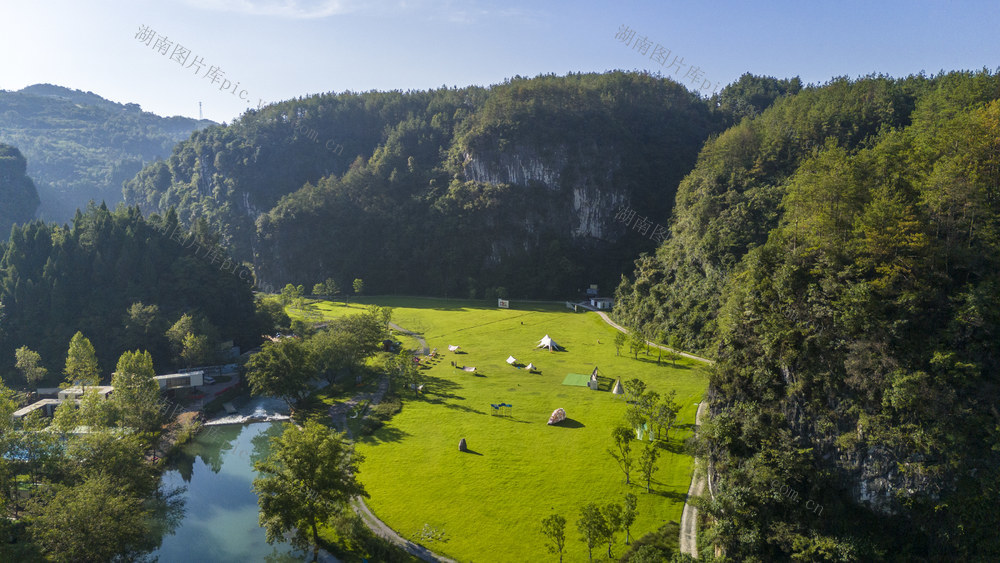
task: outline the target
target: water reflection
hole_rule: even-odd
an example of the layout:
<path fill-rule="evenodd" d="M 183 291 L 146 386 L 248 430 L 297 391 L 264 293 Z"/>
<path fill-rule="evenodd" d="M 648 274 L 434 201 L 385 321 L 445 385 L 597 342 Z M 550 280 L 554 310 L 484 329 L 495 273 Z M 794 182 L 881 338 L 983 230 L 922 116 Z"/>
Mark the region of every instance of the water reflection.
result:
<path fill-rule="evenodd" d="M 152 555 L 164 563 L 176 561 L 206 561 L 223 562 L 272 561 L 279 563 L 309 559 L 311 555 L 295 550 L 288 544 L 267 545 L 264 530 L 259 526 L 257 499 L 250 486 L 257 475 L 252 466 L 253 461 L 267 455 L 269 438 L 282 432 L 282 423 L 247 424 L 208 427 L 171 460 L 171 468 L 163 473 L 160 490 L 170 500 L 160 522 L 164 535 L 161 545 Z"/>

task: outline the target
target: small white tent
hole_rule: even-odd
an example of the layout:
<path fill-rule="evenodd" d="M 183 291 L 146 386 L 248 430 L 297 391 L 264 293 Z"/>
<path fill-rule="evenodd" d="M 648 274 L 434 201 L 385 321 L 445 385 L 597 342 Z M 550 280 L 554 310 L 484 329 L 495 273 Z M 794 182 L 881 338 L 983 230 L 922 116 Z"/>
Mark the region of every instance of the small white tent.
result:
<path fill-rule="evenodd" d="M 622 395 L 624 392 L 623 388 L 621 384 L 620 379 L 616 380 L 616 381 L 612 390 L 612 393 L 616 395 Z"/>
<path fill-rule="evenodd" d="M 458 345 L 449 345 L 448 347 L 449 351 L 453 352 L 457 352 L 459 350 L 460 346 Z"/>
<path fill-rule="evenodd" d="M 537 346 L 539 348 L 546 348 L 552 351 L 559 350 L 563 349 L 556 343 L 546 334 L 543 339 L 540 340 Z"/>
<path fill-rule="evenodd" d="M 526 368 L 529 372 L 534 371 L 538 368 L 532 363 L 529 363 Z"/>
<path fill-rule="evenodd" d="M 514 365 L 517 361 L 513 356 L 509 356 L 506 362 L 511 365 Z"/>

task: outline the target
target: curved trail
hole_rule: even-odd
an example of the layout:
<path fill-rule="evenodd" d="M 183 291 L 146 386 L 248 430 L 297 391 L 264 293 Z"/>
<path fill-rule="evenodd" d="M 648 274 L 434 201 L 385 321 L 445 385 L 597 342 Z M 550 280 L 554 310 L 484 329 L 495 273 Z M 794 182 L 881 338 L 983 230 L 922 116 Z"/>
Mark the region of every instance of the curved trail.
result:
<path fill-rule="evenodd" d="M 698 558 L 697 543 L 697 509 L 686 501 L 690 498 L 701 495 L 705 486 L 705 477 L 698 471 L 700 460 L 695 457 L 695 469 L 682 512 L 680 527 L 679 547 L 681 552 L 688 554 L 695 558 Z M 713 365 L 714 361 L 654 343 L 648 342 L 652 346 L 675 353 L 683 357 Z M 621 332 L 628 334 L 628 330 L 611 320 L 607 313 L 599 311 L 585 305 L 580 305 L 598 314 L 605 322 Z M 696 412 L 695 431 L 700 427 L 707 402 L 702 399 Z"/>
<path fill-rule="evenodd" d="M 362 497 L 355 497 L 352 501 L 352 507 L 369 529 L 376 535 L 385 539 L 398 546 L 408 553 L 430 563 L 440 562 L 449 563 L 455 563 L 455 561 L 433 552 L 425 547 L 403 538 L 375 515 L 365 503 Z M 387 375 L 383 375 L 379 383 L 378 390 L 371 394 L 361 393 L 342 403 L 330 407 L 330 415 L 335 425 L 340 425 L 350 438 L 350 431 L 347 425 L 347 413 L 359 403 L 365 400 L 369 400 L 372 407 L 378 404 L 388 390 L 389 380 Z M 393 323 L 389 323 L 392 328 L 404 334 L 416 338 L 422 347 L 422 351 L 425 355 L 429 353 L 429 348 L 424 338 Z"/>

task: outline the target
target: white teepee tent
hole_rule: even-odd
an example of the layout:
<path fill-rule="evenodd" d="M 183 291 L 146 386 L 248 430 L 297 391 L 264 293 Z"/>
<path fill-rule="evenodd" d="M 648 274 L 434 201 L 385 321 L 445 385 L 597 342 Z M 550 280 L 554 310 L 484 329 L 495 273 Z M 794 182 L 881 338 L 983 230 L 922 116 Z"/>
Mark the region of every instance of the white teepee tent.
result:
<path fill-rule="evenodd" d="M 556 343 L 546 334 L 539 342 L 537 346 L 539 348 L 546 348 L 550 350 L 550 351 L 561 350 L 561 347 Z"/>
<path fill-rule="evenodd" d="M 612 390 L 612 393 L 616 395 L 622 395 L 624 392 L 623 388 L 620 382 L 620 379 L 617 379 Z"/>

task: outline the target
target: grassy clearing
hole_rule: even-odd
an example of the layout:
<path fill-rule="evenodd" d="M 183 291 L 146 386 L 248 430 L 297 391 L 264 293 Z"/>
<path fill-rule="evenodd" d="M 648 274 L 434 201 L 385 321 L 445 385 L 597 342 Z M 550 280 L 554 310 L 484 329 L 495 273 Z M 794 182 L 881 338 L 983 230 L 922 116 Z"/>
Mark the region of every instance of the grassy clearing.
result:
<path fill-rule="evenodd" d="M 560 513 L 568 520 L 566 561 L 586 560 L 586 548 L 579 540 L 575 525 L 581 507 L 588 502 L 620 502 L 627 491 L 638 495 L 640 516 L 632 530 L 633 538 L 658 529 L 667 521 L 679 521 L 692 470 L 692 457 L 682 454 L 682 442 L 690 436 L 696 408 L 707 387 L 707 373 L 695 362 L 657 365 L 654 357 L 615 356 L 614 330 L 593 313 L 573 313 L 561 305 L 531 304 L 502 311 L 485 302 L 383 297 L 344 304 L 316 303 L 325 319 L 361 310 L 368 301 L 394 307 L 394 323 L 420 334 L 444 357 L 422 373 L 427 379 L 427 394 L 418 398 L 405 391 L 403 410 L 372 436 L 359 439 L 357 449 L 366 456 L 359 475 L 371 495 L 369 504 L 374 512 L 402 535 L 420 541 L 431 549 L 462 561 L 493 560 L 522 561 L 548 559 L 538 524 L 547 514 Z M 612 445 L 610 430 L 624 418 L 624 400 L 607 392 L 560 385 L 567 373 L 589 373 L 597 365 L 602 376 L 626 380 L 637 376 L 661 394 L 675 389 L 682 409 L 669 443 L 663 449 L 651 494 L 647 494 L 635 469 L 632 484 L 625 486 L 623 474 L 605 450 Z M 551 353 L 534 347 L 546 333 L 568 351 Z M 532 374 L 505 364 L 508 355 L 539 367 L 541 374 Z M 545 422 L 557 407 L 565 408 L 570 420 L 553 428 Z M 493 416 L 490 404 L 512 403 L 512 417 Z M 477 376 L 452 367 L 450 362 L 478 368 Z M 458 452 L 459 439 L 466 438 L 471 453 Z M 446 352 L 451 344 L 461 345 L 463 355 Z M 623 553 L 621 536 L 615 554 Z M 636 453 L 643 445 L 633 441 Z"/>

